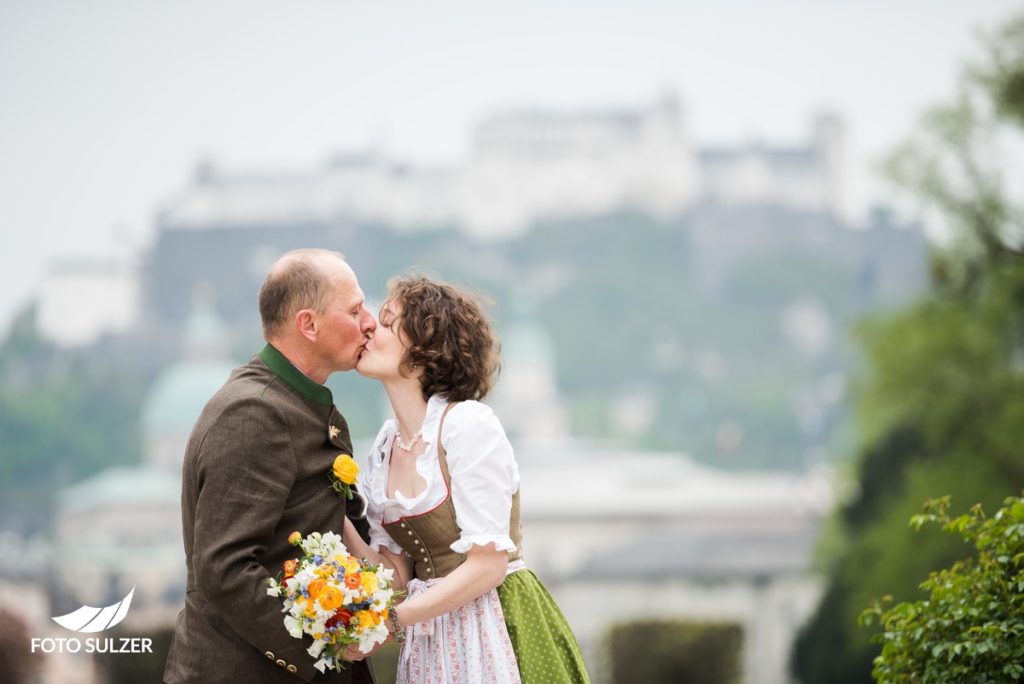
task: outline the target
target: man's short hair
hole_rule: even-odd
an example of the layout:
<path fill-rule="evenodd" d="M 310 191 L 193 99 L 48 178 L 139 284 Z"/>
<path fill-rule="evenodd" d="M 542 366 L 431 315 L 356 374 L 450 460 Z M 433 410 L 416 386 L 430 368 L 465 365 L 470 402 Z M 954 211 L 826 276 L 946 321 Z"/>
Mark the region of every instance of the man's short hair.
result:
<path fill-rule="evenodd" d="M 322 314 L 332 293 L 333 283 L 317 261 L 318 257 L 331 256 L 345 261 L 344 255 L 338 252 L 322 249 L 309 248 L 290 251 L 281 257 L 270 270 L 259 290 L 258 301 L 264 338 L 269 338 L 281 333 L 297 312 L 307 307 Z"/>

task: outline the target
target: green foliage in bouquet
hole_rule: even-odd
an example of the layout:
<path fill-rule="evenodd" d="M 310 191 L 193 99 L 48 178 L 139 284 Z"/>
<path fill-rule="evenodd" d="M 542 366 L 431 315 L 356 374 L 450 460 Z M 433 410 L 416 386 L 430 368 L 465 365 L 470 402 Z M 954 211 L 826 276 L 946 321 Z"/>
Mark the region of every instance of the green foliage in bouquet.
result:
<path fill-rule="evenodd" d="M 929 593 L 929 598 L 912 602 L 903 602 L 885 609 L 886 597 L 861 614 L 861 623 L 868 626 L 878 620 L 885 630 L 875 638 L 883 644 L 882 653 L 874 661 L 873 675 L 880 684 L 965 682 L 986 683 L 1018 681 L 1024 677 L 1024 498 L 1007 498 L 1003 507 L 991 518 L 986 517 L 980 505 L 975 505 L 968 514 L 953 518 L 948 516 L 949 496 L 927 502 L 924 513 L 911 517 L 911 524 L 916 530 L 927 524 L 939 524 L 947 532 L 960 535 L 976 547 L 977 557 L 955 562 L 951 567 L 934 572 L 920 586 Z"/>

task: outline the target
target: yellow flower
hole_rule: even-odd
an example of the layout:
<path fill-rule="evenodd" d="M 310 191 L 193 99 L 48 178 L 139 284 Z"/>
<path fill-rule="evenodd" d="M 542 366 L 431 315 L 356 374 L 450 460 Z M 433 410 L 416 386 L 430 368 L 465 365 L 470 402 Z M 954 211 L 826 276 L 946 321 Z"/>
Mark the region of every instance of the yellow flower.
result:
<path fill-rule="evenodd" d="M 342 566 L 348 575 L 359 571 L 359 564 L 357 558 L 351 555 L 347 555 L 339 561 Z"/>
<path fill-rule="evenodd" d="M 366 572 L 361 574 L 362 585 L 364 590 L 367 594 L 372 594 L 378 589 L 378 581 L 376 575 L 371 572 Z"/>
<path fill-rule="evenodd" d="M 360 629 L 365 629 L 373 626 L 379 623 L 379 617 L 373 612 L 369 610 L 360 610 L 355 613 L 354 617 L 358 620 Z"/>
<path fill-rule="evenodd" d="M 336 563 L 346 570 L 346 572 L 352 572 L 358 569 L 358 560 L 354 557 L 348 554 L 342 553 L 334 553 L 327 560 L 331 563 Z"/>
<path fill-rule="evenodd" d="M 342 605 L 343 600 L 343 596 L 340 590 L 332 585 L 327 585 L 320 593 L 317 602 L 326 610 L 335 610 Z"/>
<path fill-rule="evenodd" d="M 302 541 L 302 537 L 301 533 L 297 531 L 293 531 L 288 537 L 288 541 L 291 545 L 296 546 Z"/>
<path fill-rule="evenodd" d="M 343 483 L 347 485 L 351 485 L 355 483 L 359 471 L 359 467 L 356 461 L 348 454 L 339 454 L 336 458 L 333 464 L 333 471 L 336 477 Z"/>

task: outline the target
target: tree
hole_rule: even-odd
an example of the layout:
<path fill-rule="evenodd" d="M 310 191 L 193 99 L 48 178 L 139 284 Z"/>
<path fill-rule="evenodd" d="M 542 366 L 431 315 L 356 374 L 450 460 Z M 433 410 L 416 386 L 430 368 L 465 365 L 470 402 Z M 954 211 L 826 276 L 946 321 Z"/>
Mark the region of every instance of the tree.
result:
<path fill-rule="evenodd" d="M 1012 185 L 996 151 L 1024 131 L 1024 15 L 988 37 L 986 63 L 968 68 L 957 101 L 928 112 L 917 135 L 893 153 L 886 166 L 891 179 L 948 229 L 949 243 L 933 249 L 930 292 L 902 311 L 864 321 L 856 332 L 866 362 L 855 388 L 860 438 L 857 493 L 837 513 L 842 541 L 830 565 L 825 597 L 799 637 L 793 656 L 794 672 L 805 682 L 868 682 L 877 649 L 856 622 L 862 607 L 881 594 L 892 593 L 898 601 L 911 602 L 920 596 L 915 580 L 964 556 L 963 543 L 946 535 L 912 534 L 904 523 L 926 500 L 942 494 L 992 507 L 1024 486 L 1024 289 L 1024 218 L 1018 186 Z"/>

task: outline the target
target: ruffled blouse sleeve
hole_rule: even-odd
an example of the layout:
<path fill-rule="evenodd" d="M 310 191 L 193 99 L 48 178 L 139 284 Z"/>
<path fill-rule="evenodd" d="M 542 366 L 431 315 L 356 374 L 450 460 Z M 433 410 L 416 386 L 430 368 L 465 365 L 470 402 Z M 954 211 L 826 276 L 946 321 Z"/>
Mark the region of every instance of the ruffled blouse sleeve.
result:
<path fill-rule="evenodd" d="M 384 528 L 384 511 L 386 504 L 385 492 L 387 471 L 383 464 L 381 452 L 389 434 L 389 423 L 385 423 L 379 432 L 369 455 L 366 474 L 361 485 L 367 500 L 367 512 L 366 516 L 369 527 L 369 547 L 377 552 L 384 548 L 396 554 L 402 554 L 402 549 L 392 538 Z"/>
<path fill-rule="evenodd" d="M 519 475 L 512 448 L 497 417 L 488 406 L 474 401 L 466 401 L 453 408 L 446 420 L 442 437 L 451 476 L 451 494 L 461 535 L 449 548 L 459 553 L 466 553 L 475 545 L 484 546 L 493 542 L 498 550 L 514 551 L 516 547 L 511 538 L 509 529 L 512 497 L 519 484 Z"/>

